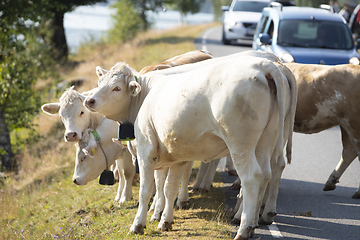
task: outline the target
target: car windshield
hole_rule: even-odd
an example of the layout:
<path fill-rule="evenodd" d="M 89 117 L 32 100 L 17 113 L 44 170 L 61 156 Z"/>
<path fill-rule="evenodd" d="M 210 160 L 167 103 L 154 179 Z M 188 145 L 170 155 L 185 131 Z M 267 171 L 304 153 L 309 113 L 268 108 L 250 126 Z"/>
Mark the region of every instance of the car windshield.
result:
<path fill-rule="evenodd" d="M 354 48 L 352 37 L 346 25 L 342 23 L 336 22 L 325 21 L 307 20 L 282 20 L 279 25 L 278 33 L 278 37 L 277 41 L 278 45 L 285 47 L 297 47 L 320 48 L 339 49 L 348 50 Z"/>
<path fill-rule="evenodd" d="M 236 2 L 233 8 L 233 11 L 239 11 L 256 12 L 261 12 L 263 8 L 268 6 L 269 4 L 269 2 L 255 1 L 236 1 Z"/>

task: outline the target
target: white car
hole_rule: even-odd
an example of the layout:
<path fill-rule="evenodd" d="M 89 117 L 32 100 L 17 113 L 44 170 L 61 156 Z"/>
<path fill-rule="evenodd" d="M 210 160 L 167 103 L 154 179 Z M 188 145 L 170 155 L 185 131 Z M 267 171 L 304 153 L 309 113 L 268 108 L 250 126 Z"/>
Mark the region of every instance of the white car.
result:
<path fill-rule="evenodd" d="M 222 40 L 223 44 L 227 45 L 231 43 L 231 40 L 243 39 L 248 40 L 252 40 L 257 24 L 261 17 L 261 13 L 263 8 L 269 6 L 272 0 L 233 0 L 229 6 L 222 6 L 222 10 L 224 11 Z"/>

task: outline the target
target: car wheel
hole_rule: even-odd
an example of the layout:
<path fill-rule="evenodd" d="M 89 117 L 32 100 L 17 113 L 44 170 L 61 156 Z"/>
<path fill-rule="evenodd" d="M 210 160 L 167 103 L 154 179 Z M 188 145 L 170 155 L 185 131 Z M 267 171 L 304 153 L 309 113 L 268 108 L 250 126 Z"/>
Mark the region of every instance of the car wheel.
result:
<path fill-rule="evenodd" d="M 222 35 L 222 43 L 225 45 L 230 45 L 230 40 L 226 38 L 224 29 L 223 28 Z"/>

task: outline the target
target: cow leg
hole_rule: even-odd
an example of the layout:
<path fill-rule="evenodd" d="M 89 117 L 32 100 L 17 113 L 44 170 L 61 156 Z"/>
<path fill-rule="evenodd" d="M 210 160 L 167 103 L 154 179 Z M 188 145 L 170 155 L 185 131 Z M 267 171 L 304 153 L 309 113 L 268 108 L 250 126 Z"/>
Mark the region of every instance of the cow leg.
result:
<path fill-rule="evenodd" d="M 181 180 L 181 186 L 179 194 L 176 205 L 179 208 L 186 209 L 188 208 L 189 200 L 188 186 L 190 177 L 192 171 L 192 167 L 194 163 L 194 161 L 191 161 L 187 163 L 187 165 L 185 171 Z"/>
<path fill-rule="evenodd" d="M 126 201 L 130 201 L 132 198 L 132 185 L 135 174 L 135 167 L 132 160 L 132 156 L 128 151 L 124 151 L 123 155 L 122 166 L 123 175 L 124 181 L 124 186 L 125 184 L 120 200 L 120 204 L 125 202 Z"/>
<path fill-rule="evenodd" d="M 354 148 L 351 142 L 348 134 L 344 128 L 340 126 L 342 138 L 342 142 L 343 146 L 342 156 L 338 164 L 329 177 L 323 189 L 324 191 L 328 191 L 333 190 L 336 188 L 336 184 L 338 183 L 341 176 L 349 165 L 353 162 L 357 155 L 357 153 Z"/>
<path fill-rule="evenodd" d="M 255 227 L 257 226 L 257 219 L 256 215 L 258 212 L 257 208 L 258 204 L 259 191 L 262 178 L 262 171 L 260 166 L 255 155 L 255 151 L 251 151 L 250 149 L 243 149 L 242 151 L 230 152 L 236 169 L 238 174 L 241 179 L 242 183 L 242 187 L 241 189 L 243 193 L 242 210 L 240 227 L 235 238 L 236 239 L 246 239 L 253 236 Z"/>
<path fill-rule="evenodd" d="M 226 166 L 228 174 L 232 176 L 237 176 L 237 172 L 236 171 L 232 160 L 230 155 L 229 154 L 226 158 Z"/>
<path fill-rule="evenodd" d="M 220 161 L 220 159 L 214 159 L 216 160 L 212 160 L 209 165 L 204 177 L 202 181 L 201 180 L 200 191 L 203 192 L 209 192 L 213 182 L 213 178 L 214 179 L 217 167 Z"/>
<path fill-rule="evenodd" d="M 206 163 L 202 162 L 201 163 L 195 182 L 193 186 L 192 192 L 195 192 L 200 191 L 200 187 L 203 179 L 206 174 L 207 171 L 210 165 L 210 162 Z"/>
<path fill-rule="evenodd" d="M 125 184 L 125 177 L 122 170 L 122 163 L 123 159 L 118 159 L 115 161 L 117 172 L 118 172 L 119 180 L 119 184 L 116 197 L 115 196 L 114 202 L 120 205 L 120 199 L 121 199 Z"/>
<path fill-rule="evenodd" d="M 153 159 L 147 161 L 146 164 L 144 162 L 145 160 L 141 158 L 138 153 L 139 170 L 140 174 L 140 182 L 139 199 L 139 203 L 138 210 L 132 225 L 130 229 L 130 233 L 134 233 L 143 234 L 146 226 L 146 222 L 148 206 L 151 197 L 153 193 L 154 181 L 154 175 L 155 167 L 153 163 L 152 165 Z"/>
<path fill-rule="evenodd" d="M 110 170 L 113 171 L 114 175 L 114 178 L 115 182 L 119 182 L 119 174 L 116 162 L 114 165 L 113 163 L 110 167 Z"/>
<path fill-rule="evenodd" d="M 243 208 L 242 204 L 243 198 L 242 189 L 240 189 L 240 191 L 238 195 L 237 196 L 237 201 L 232 213 L 230 216 L 232 218 L 231 223 L 237 225 L 241 224 L 240 223 L 241 216 Z"/>
<path fill-rule="evenodd" d="M 241 186 L 241 181 L 239 177 L 233 182 L 233 183 L 231 187 L 229 188 L 232 190 L 240 190 Z"/>
<path fill-rule="evenodd" d="M 285 160 L 283 154 L 282 154 L 277 158 L 279 159 L 273 158 L 271 159 L 272 175 L 272 176 L 265 194 L 263 202 L 265 206 L 262 213 L 261 212 L 261 217 L 259 221 L 259 224 L 263 224 L 268 225 L 272 224 L 274 217 L 276 214 L 276 204 L 279 188 L 282 173 L 286 165 Z"/>
<path fill-rule="evenodd" d="M 155 170 L 155 184 L 156 192 L 155 194 L 153 204 L 154 202 L 154 212 L 151 218 L 151 221 L 160 221 L 162 212 L 164 209 L 165 204 L 164 187 L 165 182 L 168 172 L 169 168 L 164 168 L 166 169 L 159 170 Z M 150 209 L 151 211 L 153 207 L 151 205 Z"/>
<path fill-rule="evenodd" d="M 180 183 L 182 176 L 183 175 L 187 165 L 187 162 L 182 162 L 174 165 L 169 168 L 169 172 L 165 183 L 165 192 L 164 190 L 165 198 L 165 206 L 164 211 L 161 217 L 161 219 L 158 225 L 158 229 L 164 231 L 170 230 L 172 229 L 173 219 L 173 211 L 174 203 L 176 196 L 177 196 Z"/>

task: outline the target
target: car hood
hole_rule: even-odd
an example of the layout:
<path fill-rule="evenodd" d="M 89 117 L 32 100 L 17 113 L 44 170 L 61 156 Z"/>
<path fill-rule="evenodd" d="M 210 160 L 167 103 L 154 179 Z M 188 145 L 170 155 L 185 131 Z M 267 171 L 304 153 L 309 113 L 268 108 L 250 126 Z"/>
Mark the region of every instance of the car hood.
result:
<path fill-rule="evenodd" d="M 317 64 L 335 65 L 340 64 L 348 64 L 350 59 L 353 57 L 359 57 L 359 56 L 354 49 L 348 50 L 321 49 L 313 48 L 288 48 L 283 48 L 292 55 L 296 63 Z"/>
<path fill-rule="evenodd" d="M 261 16 L 261 13 L 255 12 L 254 12 L 234 11 L 230 11 L 228 16 L 234 21 L 237 22 L 252 22 L 256 23 L 260 20 Z"/>

